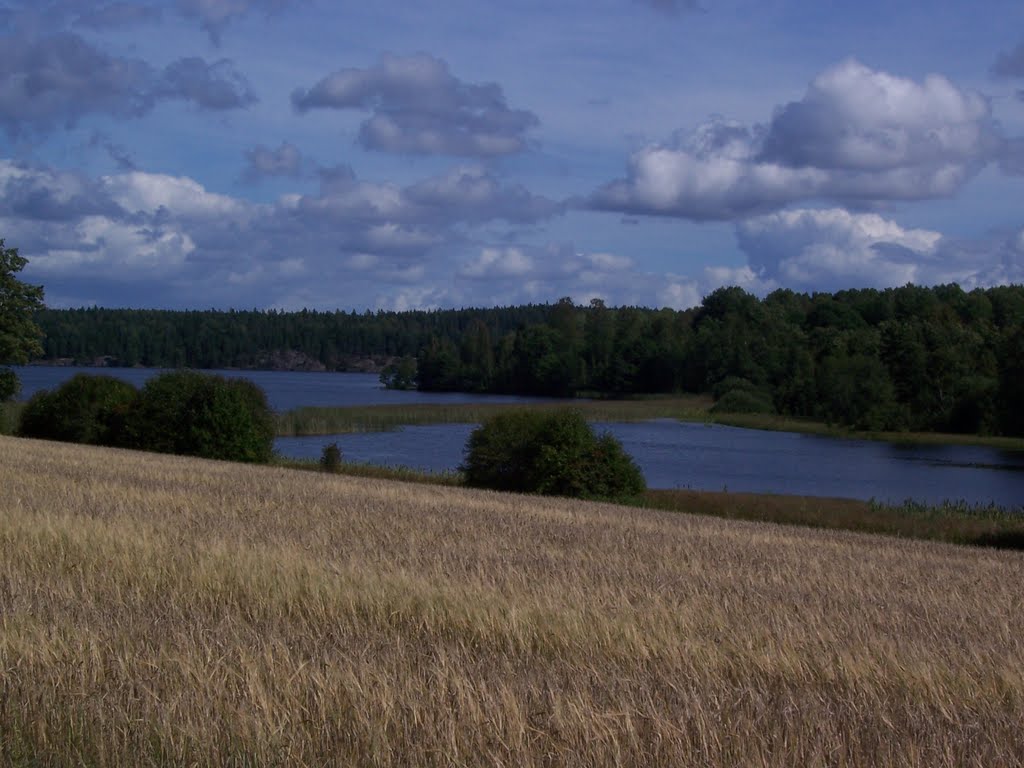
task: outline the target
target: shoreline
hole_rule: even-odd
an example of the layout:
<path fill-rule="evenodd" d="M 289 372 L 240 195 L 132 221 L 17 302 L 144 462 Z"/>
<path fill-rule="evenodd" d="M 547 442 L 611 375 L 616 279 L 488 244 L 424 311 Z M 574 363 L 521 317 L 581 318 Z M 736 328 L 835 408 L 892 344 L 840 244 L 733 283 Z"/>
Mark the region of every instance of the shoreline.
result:
<path fill-rule="evenodd" d="M 525 408 L 574 408 L 580 410 L 588 420 L 624 423 L 662 419 L 671 419 L 688 423 L 702 423 L 756 430 L 785 432 L 848 440 L 860 440 L 909 445 L 976 446 L 1011 452 L 1024 452 L 1024 438 L 925 432 L 892 432 L 860 431 L 781 416 L 731 413 L 711 413 L 709 397 L 698 395 L 649 399 L 547 401 L 535 404 L 503 403 L 419 404 L 328 407 L 305 407 L 278 414 L 278 437 L 319 436 L 354 432 L 387 431 L 403 426 L 457 423 L 478 423 L 500 412 Z"/>
<path fill-rule="evenodd" d="M 690 423 L 703 423 L 757 430 L 786 432 L 848 440 L 862 440 L 906 445 L 975 446 L 1024 454 L 1024 437 L 928 432 L 893 432 L 857 430 L 778 415 L 710 412 L 713 401 L 708 394 L 643 395 L 619 399 L 601 397 L 546 400 L 535 403 L 420 403 L 396 405 L 385 404 L 365 406 L 307 406 L 277 413 L 277 437 L 317 436 L 355 432 L 388 431 L 403 426 L 455 423 L 478 423 L 500 411 L 526 407 L 555 408 L 569 407 L 581 410 L 589 421 L 632 422 L 667 418 Z M 145 366 L 65 365 L 57 361 L 35 361 L 26 366 L 58 368 L 78 367 L 101 371 L 132 370 L 167 370 Z M 264 368 L 219 368 L 198 370 L 237 372 L 344 373 L 374 374 L 368 370 L 324 371 Z M 5 412 L 22 405 L 23 400 L 0 404 Z M 0 413 L 0 427 L 12 418 Z"/>

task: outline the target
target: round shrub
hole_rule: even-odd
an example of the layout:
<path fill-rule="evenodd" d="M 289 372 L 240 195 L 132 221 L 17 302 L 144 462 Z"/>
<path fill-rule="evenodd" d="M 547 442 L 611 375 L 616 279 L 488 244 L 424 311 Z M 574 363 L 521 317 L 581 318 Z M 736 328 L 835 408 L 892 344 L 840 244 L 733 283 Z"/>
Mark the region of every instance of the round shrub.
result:
<path fill-rule="evenodd" d="M 143 388 L 128 421 L 128 432 L 132 446 L 145 450 L 235 461 L 265 463 L 272 457 L 274 433 L 273 416 L 263 391 L 250 381 L 183 370 L 164 373 L 149 380 Z"/>
<path fill-rule="evenodd" d="M 125 381 L 106 375 L 77 374 L 55 390 L 38 392 L 28 401 L 21 415 L 18 431 L 19 436 L 98 445 L 121 446 L 126 443 L 125 426 L 127 418 L 138 396 L 136 388 Z"/>
<path fill-rule="evenodd" d="M 467 485 L 498 490 L 593 499 L 623 499 L 639 495 L 645 490 L 645 482 L 639 469 L 614 437 L 607 433 L 598 438 L 578 411 L 562 410 L 553 412 L 517 411 L 500 414 L 490 419 L 472 433 L 467 444 L 463 467 Z"/>

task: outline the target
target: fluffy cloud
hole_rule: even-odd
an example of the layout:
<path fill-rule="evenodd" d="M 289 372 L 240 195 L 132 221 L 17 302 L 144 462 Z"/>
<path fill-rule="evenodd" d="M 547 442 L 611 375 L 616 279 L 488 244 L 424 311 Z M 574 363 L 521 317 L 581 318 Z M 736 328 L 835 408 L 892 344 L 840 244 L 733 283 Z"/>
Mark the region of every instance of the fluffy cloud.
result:
<path fill-rule="evenodd" d="M 36 270 L 55 277 L 73 279 L 83 277 L 93 280 L 100 276 L 115 282 L 132 282 L 144 275 L 149 279 L 158 279 L 177 273 L 185 264 L 187 258 L 196 248 L 189 235 L 172 226 L 159 227 L 137 226 L 100 216 L 88 216 L 46 234 L 51 246 L 33 255 L 33 265 Z"/>
<path fill-rule="evenodd" d="M 243 177 L 246 181 L 255 182 L 267 177 L 278 176 L 285 176 L 296 177 L 301 175 L 303 162 L 302 154 L 295 146 L 287 142 L 283 142 L 280 146 L 274 149 L 260 145 L 245 153 L 246 167 L 243 173 Z"/>
<path fill-rule="evenodd" d="M 862 203 L 950 196 L 1000 152 L 1002 145 L 986 98 L 960 89 L 938 74 L 917 82 L 871 69 L 849 59 L 822 73 L 811 83 L 803 99 L 780 108 L 767 126 L 748 127 L 718 119 L 668 144 L 643 147 L 632 157 L 627 178 L 608 183 L 590 197 L 592 208 L 703 220 L 728 220 L 774 210 L 799 201 L 823 199 Z"/>
<path fill-rule="evenodd" d="M 733 267 L 707 267 L 692 276 L 673 273 L 658 273 L 640 269 L 633 259 L 627 256 L 602 252 L 579 252 L 570 244 L 544 246 L 483 246 L 464 260 L 456 273 L 455 283 L 447 294 L 447 303 L 458 305 L 504 305 L 553 301 L 556 297 L 569 296 L 576 304 L 587 304 L 593 299 L 600 299 L 610 305 L 664 307 L 684 309 L 699 305 L 703 297 L 722 285 L 740 285 L 746 289 L 762 295 L 777 287 L 775 282 L 755 273 L 749 266 Z"/>
<path fill-rule="evenodd" d="M 935 231 L 905 228 L 876 214 L 857 214 L 838 209 L 822 210 L 790 210 L 751 219 L 736 226 L 740 248 L 747 254 L 751 270 L 758 278 L 799 290 L 837 290 L 853 287 L 890 287 L 909 283 L 928 285 L 956 282 L 965 288 L 1024 281 L 1024 250 L 1019 236 L 972 242 L 952 240 Z"/>
<path fill-rule="evenodd" d="M 409 154 L 433 154 L 463 156 L 491 156 L 515 153 L 525 148 L 527 131 L 540 123 L 535 115 L 528 111 L 511 109 L 507 105 L 501 87 L 495 83 L 473 84 L 462 81 L 452 75 L 444 61 L 424 53 L 406 57 L 385 55 L 377 66 L 364 69 L 343 69 L 329 75 L 307 90 L 297 89 L 292 96 L 293 107 L 301 113 L 314 109 L 355 109 L 374 113 L 360 127 L 359 142 L 368 149 Z"/>
<path fill-rule="evenodd" d="M 405 187 L 360 180 L 347 168 L 323 169 L 320 193 L 284 196 L 274 203 L 257 204 L 211 191 L 191 178 L 134 171 L 94 179 L 0 160 L 0 218 L 6 235 L 29 258 L 31 277 L 47 285 L 51 300 L 81 296 L 100 303 L 123 304 L 125 285 L 133 285 L 132 295 L 154 306 L 283 306 L 304 296 L 307 306 L 398 306 L 389 294 L 411 303 L 417 296 L 437 298 L 456 270 L 448 259 L 468 246 L 472 228 L 493 221 L 534 221 L 555 211 L 555 206 L 516 187 L 508 188 L 480 169 L 464 168 Z M 596 261 L 607 269 L 614 261 Z M 415 293 L 420 287 L 438 290 Z"/>
<path fill-rule="evenodd" d="M 26 129 L 46 130 L 62 123 L 71 124 L 87 113 L 103 113 L 119 117 L 138 117 L 151 109 L 153 102 L 149 89 L 153 76 L 152 68 L 141 60 L 113 57 L 97 50 L 75 34 L 63 34 L 37 40 L 7 37 L 0 42 L 0 122 L 12 136 Z"/>
<path fill-rule="evenodd" d="M 459 272 L 461 276 L 473 279 L 492 279 L 499 278 L 520 277 L 530 274 L 535 268 L 535 260 L 521 248 L 515 247 L 500 248 L 490 247 L 485 247 L 478 254 L 463 265 Z"/>
<path fill-rule="evenodd" d="M 118 216 L 122 208 L 106 193 L 101 184 L 74 173 L 54 171 L 49 169 L 39 169 L 5 160 L 0 160 L 0 216 L 47 222 L 71 221 L 86 216 L 101 215 Z"/>
<path fill-rule="evenodd" d="M 459 210 L 464 220 L 487 221 L 500 219 L 515 223 L 529 223 L 548 218 L 563 212 L 564 206 L 541 196 L 534 195 L 521 185 L 504 186 L 494 174 L 478 166 L 460 166 L 442 176 L 429 179 L 412 185 L 407 192 L 408 199 L 415 204 L 431 211 Z"/>
<path fill-rule="evenodd" d="M 12 137 L 28 130 L 44 132 L 63 125 L 72 125 L 87 114 L 102 114 L 123 118 L 139 117 L 147 113 L 161 100 L 186 100 L 203 109 L 223 110 L 243 107 L 253 102 L 254 98 L 243 76 L 227 61 L 208 63 L 199 58 L 180 59 L 159 72 L 142 60 L 112 56 L 97 49 L 75 34 L 65 33 L 42 38 L 10 37 L 0 40 L 0 123 Z"/>

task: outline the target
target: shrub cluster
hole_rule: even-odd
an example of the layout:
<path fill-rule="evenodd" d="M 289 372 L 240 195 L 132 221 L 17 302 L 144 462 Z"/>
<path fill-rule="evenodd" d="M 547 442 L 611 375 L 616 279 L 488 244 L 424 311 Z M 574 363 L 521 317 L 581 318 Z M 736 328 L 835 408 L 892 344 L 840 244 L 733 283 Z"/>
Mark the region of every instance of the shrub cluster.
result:
<path fill-rule="evenodd" d="M 125 429 L 126 420 L 138 398 L 138 392 L 131 384 L 111 376 L 78 374 L 53 391 L 39 391 L 29 400 L 21 414 L 18 434 L 27 437 L 97 445 L 122 446 L 127 444 Z"/>
<path fill-rule="evenodd" d="M 109 376 L 77 375 L 54 391 L 42 391 L 32 397 L 22 413 L 18 429 L 19 436 L 112 446 L 236 461 L 266 463 L 272 456 L 274 432 L 273 417 L 262 390 L 252 382 L 184 370 L 164 373 L 149 380 L 140 391 L 127 383 Z"/>
<path fill-rule="evenodd" d="M 467 485 L 498 490 L 534 493 L 592 499 L 621 500 L 637 496 L 645 490 L 645 482 L 639 468 L 611 434 L 596 435 L 580 412 L 572 410 L 541 412 L 523 410 L 503 413 L 488 420 L 470 435 L 461 469 L 465 476 Z"/>

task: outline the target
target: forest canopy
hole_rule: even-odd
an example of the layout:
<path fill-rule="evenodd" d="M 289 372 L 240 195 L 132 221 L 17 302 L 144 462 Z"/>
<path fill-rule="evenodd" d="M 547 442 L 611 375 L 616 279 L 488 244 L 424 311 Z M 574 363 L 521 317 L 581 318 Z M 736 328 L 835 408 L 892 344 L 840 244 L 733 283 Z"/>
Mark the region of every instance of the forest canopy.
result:
<path fill-rule="evenodd" d="M 414 383 L 421 389 L 565 396 L 585 395 L 624 396 L 646 393 L 707 392 L 729 407 L 825 421 L 860 428 L 1024 435 L 1024 286 L 1005 286 L 965 291 L 955 284 L 927 288 L 909 285 L 886 290 L 866 289 L 809 294 L 780 289 L 761 299 L 737 287 L 718 289 L 689 311 L 606 306 L 597 299 L 582 307 L 565 298 L 552 305 L 404 312 L 169 311 L 100 309 L 42 310 L 35 318 L 46 334 L 45 357 L 86 361 L 108 355 L 114 364 L 196 368 L 263 367 L 274 351 L 293 350 L 331 370 L 344 369 L 353 358 L 376 356 L 388 361 L 416 357 Z"/>

